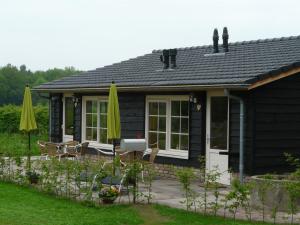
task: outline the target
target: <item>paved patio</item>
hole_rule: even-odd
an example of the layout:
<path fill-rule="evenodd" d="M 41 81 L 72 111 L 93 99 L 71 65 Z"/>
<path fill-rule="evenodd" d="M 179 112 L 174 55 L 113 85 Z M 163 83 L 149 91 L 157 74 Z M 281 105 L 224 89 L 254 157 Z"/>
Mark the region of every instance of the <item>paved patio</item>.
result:
<path fill-rule="evenodd" d="M 183 196 L 183 192 L 181 188 L 181 184 L 176 180 L 164 179 L 157 178 L 153 183 L 152 193 L 153 197 L 152 202 L 165 205 L 176 208 L 186 209 L 186 206 L 182 203 L 185 199 Z M 278 212 L 276 221 L 282 223 L 290 223 L 290 217 L 287 213 L 283 212 Z M 204 194 L 204 188 L 198 183 L 194 182 L 192 185 L 192 189 L 200 196 Z M 223 204 L 221 200 L 224 199 L 225 195 L 230 191 L 229 187 L 219 188 L 220 193 L 219 200 L 220 204 Z M 253 209 L 252 214 L 252 220 L 262 220 L 262 215 L 261 211 Z M 247 219 L 244 209 L 239 209 L 236 214 L 236 218 L 243 219 Z M 273 222 L 273 220 L 270 216 L 271 214 L 270 210 L 266 210 L 265 221 Z M 208 202 L 213 202 L 215 198 L 212 191 L 208 191 Z M 294 224 L 300 224 L 300 213 L 294 216 Z M 124 195 L 121 199 L 121 203 L 128 203 L 128 197 Z M 223 205 L 218 211 L 218 215 L 224 216 L 224 210 Z M 140 185 L 140 191 L 146 194 L 145 190 L 145 186 L 142 182 Z M 226 217 L 232 217 L 232 215 L 227 209 L 226 213 Z M 197 206 L 197 212 L 203 212 L 203 209 L 199 209 L 199 206 Z M 201 200 L 201 196 L 196 199 Z M 191 209 L 194 210 L 194 208 Z"/>

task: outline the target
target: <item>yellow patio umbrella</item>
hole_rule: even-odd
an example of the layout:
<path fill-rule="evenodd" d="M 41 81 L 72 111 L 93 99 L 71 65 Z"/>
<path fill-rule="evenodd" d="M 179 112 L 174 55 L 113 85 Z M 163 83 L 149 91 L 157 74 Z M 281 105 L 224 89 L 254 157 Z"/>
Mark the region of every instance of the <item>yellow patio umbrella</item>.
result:
<path fill-rule="evenodd" d="M 27 85 L 25 88 L 22 110 L 21 114 L 20 125 L 19 129 L 28 133 L 28 150 L 27 161 L 28 169 L 30 170 L 31 165 L 30 160 L 30 148 L 31 150 L 30 141 L 30 132 L 33 130 L 37 129 L 37 127 L 34 114 L 32 103 L 31 94 L 29 86 Z"/>
<path fill-rule="evenodd" d="M 107 121 L 107 133 L 108 139 L 112 140 L 113 142 L 113 156 L 115 156 L 115 140 L 120 139 L 121 133 L 120 115 L 119 108 L 118 97 L 117 92 L 117 88 L 113 81 L 110 87 L 108 104 Z"/>

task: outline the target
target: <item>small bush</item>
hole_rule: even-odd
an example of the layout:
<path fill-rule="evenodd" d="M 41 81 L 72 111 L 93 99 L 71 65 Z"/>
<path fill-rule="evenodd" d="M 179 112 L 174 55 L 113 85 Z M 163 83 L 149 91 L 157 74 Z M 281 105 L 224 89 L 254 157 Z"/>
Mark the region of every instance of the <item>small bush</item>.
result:
<path fill-rule="evenodd" d="M 0 133 L 16 133 L 20 132 L 19 128 L 22 106 L 10 105 L 7 105 L 0 107 Z M 38 105 L 34 107 L 34 111 L 38 129 L 34 132 L 36 132 L 40 134 L 46 134 L 48 131 L 48 106 Z"/>

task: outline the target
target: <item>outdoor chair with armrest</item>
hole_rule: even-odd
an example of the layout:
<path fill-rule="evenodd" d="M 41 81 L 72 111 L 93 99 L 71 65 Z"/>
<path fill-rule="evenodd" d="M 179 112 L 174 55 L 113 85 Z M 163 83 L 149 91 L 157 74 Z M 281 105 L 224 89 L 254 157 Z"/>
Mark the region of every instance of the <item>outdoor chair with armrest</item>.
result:
<path fill-rule="evenodd" d="M 143 157 L 144 153 L 145 152 L 121 152 L 119 148 L 117 146 L 116 150 L 116 154 L 121 157 L 120 158 L 120 166 L 126 169 L 124 169 L 122 174 L 119 174 L 122 176 L 117 177 L 109 176 L 103 179 L 102 178 L 102 183 L 108 185 L 113 185 L 118 186 L 119 193 L 121 193 L 122 189 L 125 184 L 129 174 L 130 170 L 131 169 L 126 168 L 126 165 L 133 162 L 134 160 L 139 161 L 141 161 Z M 113 160 L 108 160 L 110 161 L 107 161 L 103 164 L 102 169 L 105 169 L 106 166 L 111 165 L 113 164 Z M 104 154 L 106 155 L 113 156 L 113 152 L 107 152 L 102 150 L 98 150 L 99 152 Z M 94 187 L 98 175 L 96 174 L 93 179 L 93 183 L 92 187 Z"/>
<path fill-rule="evenodd" d="M 79 144 L 79 142 L 77 141 L 72 140 L 70 141 L 64 142 L 63 145 L 70 146 L 75 146 Z"/>
<path fill-rule="evenodd" d="M 148 161 L 144 161 L 143 165 L 142 163 L 143 166 L 144 167 L 144 166 L 145 164 L 149 166 L 152 166 L 154 163 L 156 157 L 159 151 L 158 147 L 153 147 L 155 148 L 151 148 L 151 152 L 149 158 L 149 160 Z M 142 172 L 142 180 L 144 183 L 144 168 L 143 169 Z"/>
<path fill-rule="evenodd" d="M 76 141 L 74 141 L 71 143 L 76 145 L 67 145 L 66 148 L 66 153 L 68 157 L 72 157 L 77 158 L 85 156 L 87 154 L 87 150 L 88 148 L 89 142 L 85 142 L 80 144 Z"/>
<path fill-rule="evenodd" d="M 58 157 L 59 159 L 60 161 L 60 159 L 63 154 L 62 152 L 61 154 L 61 150 L 60 148 L 61 146 L 55 143 L 48 142 L 46 143 L 45 144 L 45 148 L 47 152 L 49 158 L 50 157 Z"/>
<path fill-rule="evenodd" d="M 46 158 L 47 160 L 48 152 L 46 148 L 46 143 L 48 142 L 38 140 L 37 143 L 38 146 L 40 150 L 41 156 L 47 157 Z"/>

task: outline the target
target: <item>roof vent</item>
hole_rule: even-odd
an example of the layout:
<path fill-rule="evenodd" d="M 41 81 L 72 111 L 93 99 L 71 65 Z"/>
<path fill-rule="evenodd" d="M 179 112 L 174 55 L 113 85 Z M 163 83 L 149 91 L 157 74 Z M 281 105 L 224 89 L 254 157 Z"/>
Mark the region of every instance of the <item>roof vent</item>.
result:
<path fill-rule="evenodd" d="M 219 38 L 218 31 L 215 27 L 213 34 L 213 53 L 218 53 L 219 51 L 218 44 Z"/>
<path fill-rule="evenodd" d="M 160 58 L 161 62 L 165 63 L 164 64 L 164 69 L 168 69 L 171 63 L 171 67 L 173 70 L 176 66 L 176 63 L 177 49 L 169 49 L 167 50 L 163 50 L 162 53 L 164 54 L 160 55 Z"/>
<path fill-rule="evenodd" d="M 164 66 L 164 69 L 168 69 L 169 67 L 169 50 L 163 50 L 162 53 L 164 54 L 160 55 L 160 59 L 162 63 L 163 61 Z"/>
<path fill-rule="evenodd" d="M 228 52 L 229 51 L 228 46 L 228 41 L 229 37 L 227 27 L 224 27 L 223 30 L 222 38 L 223 40 L 223 44 L 224 52 Z"/>
<path fill-rule="evenodd" d="M 170 49 L 169 52 L 170 58 L 171 56 L 171 68 L 175 68 L 176 67 L 176 63 L 177 49 Z"/>

